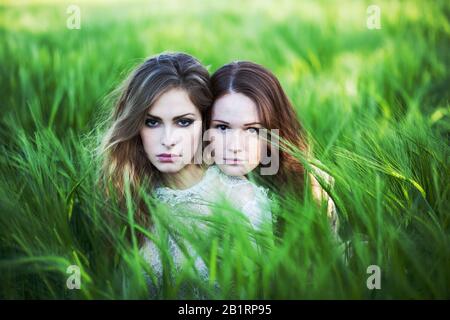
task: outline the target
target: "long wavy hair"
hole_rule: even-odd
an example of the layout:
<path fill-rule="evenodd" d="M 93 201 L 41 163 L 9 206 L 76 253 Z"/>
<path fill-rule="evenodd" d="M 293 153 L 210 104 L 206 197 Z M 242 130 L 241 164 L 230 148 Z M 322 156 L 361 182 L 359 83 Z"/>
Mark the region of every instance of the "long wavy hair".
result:
<path fill-rule="evenodd" d="M 305 160 L 311 156 L 311 150 L 307 141 L 306 132 L 295 113 L 293 106 L 282 88 L 281 84 L 274 74 L 259 64 L 247 61 L 236 61 L 220 67 L 211 77 L 211 86 L 213 94 L 215 100 L 229 93 L 241 93 L 253 100 L 256 105 L 260 120 L 266 130 L 279 129 L 279 145 L 277 146 L 267 143 L 267 154 L 271 156 L 275 152 L 279 152 L 278 172 L 273 175 L 262 175 L 256 170 L 249 174 L 259 183 L 271 189 L 282 201 L 289 194 L 295 194 L 295 198 L 304 196 L 306 171 L 302 162 L 293 155 L 301 154 Z M 283 217 L 275 217 L 276 221 L 274 232 L 279 235 L 283 234 L 286 222 Z M 212 108 L 207 111 L 206 120 L 206 125 L 210 127 L 212 112 Z M 294 191 L 294 193 L 287 192 Z"/>
<path fill-rule="evenodd" d="M 185 90 L 193 104 L 198 108 L 204 119 L 206 110 L 212 105 L 212 97 L 209 73 L 199 61 L 190 55 L 182 53 L 163 53 L 147 59 L 132 72 L 119 88 L 117 101 L 108 118 L 106 131 L 98 149 L 101 165 L 99 176 L 99 183 L 109 197 L 111 193 L 111 185 L 121 205 L 125 205 L 126 190 L 125 186 L 127 181 L 129 182 L 130 190 L 134 203 L 138 203 L 135 214 L 135 221 L 148 226 L 151 220 L 150 215 L 144 202 L 138 195 L 139 189 L 142 185 L 151 191 L 156 184 L 162 182 L 162 175 L 151 163 L 145 153 L 140 135 L 140 130 L 144 124 L 147 111 L 157 100 L 160 96 L 169 90 L 176 88 Z"/>
<path fill-rule="evenodd" d="M 307 155 L 310 151 L 308 145 L 305 131 L 298 119 L 292 105 L 275 75 L 261 65 L 246 61 L 237 61 L 225 65 L 218 69 L 211 77 L 211 86 L 215 100 L 229 93 L 241 93 L 253 100 L 257 107 L 259 116 L 264 129 L 279 129 L 280 146 L 279 151 L 279 170 L 275 175 L 257 176 L 267 186 L 279 192 L 281 188 L 290 185 L 297 189 L 304 185 L 305 170 L 303 165 L 287 150 L 296 149 Z M 206 114 L 206 124 L 209 128 L 211 121 L 212 107 Z M 268 155 L 274 150 L 274 145 L 268 144 Z"/>

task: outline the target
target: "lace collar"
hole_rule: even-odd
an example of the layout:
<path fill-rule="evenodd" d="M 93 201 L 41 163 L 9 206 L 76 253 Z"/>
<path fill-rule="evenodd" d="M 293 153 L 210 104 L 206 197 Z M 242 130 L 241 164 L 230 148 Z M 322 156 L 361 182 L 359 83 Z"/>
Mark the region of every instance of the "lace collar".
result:
<path fill-rule="evenodd" d="M 200 200 L 200 195 L 202 195 L 211 180 L 216 176 L 218 168 L 214 166 L 209 166 L 206 170 L 202 178 L 199 182 L 192 186 L 186 189 L 174 189 L 164 186 L 159 186 L 154 189 L 154 193 L 155 197 L 159 200 L 167 203 L 171 205 L 176 205 L 183 202 L 196 202 Z"/>
<path fill-rule="evenodd" d="M 174 189 L 164 186 L 159 186 L 154 189 L 154 194 L 157 199 L 173 206 L 183 203 L 192 203 L 205 204 L 204 196 L 207 193 L 213 192 L 217 190 L 211 190 L 214 185 L 214 179 L 218 179 L 224 187 L 234 187 L 243 184 L 251 183 L 260 190 L 267 196 L 267 190 L 261 186 L 257 186 L 244 177 L 238 176 L 229 176 L 223 173 L 215 164 L 206 169 L 204 175 L 200 181 L 191 187 L 186 189 Z"/>

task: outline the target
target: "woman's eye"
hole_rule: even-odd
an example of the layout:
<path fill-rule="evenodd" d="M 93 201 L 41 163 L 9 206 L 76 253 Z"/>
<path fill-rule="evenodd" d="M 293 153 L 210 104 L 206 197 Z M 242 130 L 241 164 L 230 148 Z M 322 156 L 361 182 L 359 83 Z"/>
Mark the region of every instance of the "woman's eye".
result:
<path fill-rule="evenodd" d="M 193 123 L 193 120 L 191 119 L 181 119 L 177 121 L 177 124 L 182 127 L 186 127 Z"/>
<path fill-rule="evenodd" d="M 248 127 L 250 128 L 247 128 L 247 131 L 250 133 L 254 134 L 258 134 L 259 132 L 259 128 L 252 127 Z"/>
<path fill-rule="evenodd" d="M 221 131 L 225 131 L 229 128 L 225 125 L 221 124 L 218 125 L 217 124 L 215 128 L 220 130 Z"/>
<path fill-rule="evenodd" d="M 158 121 L 153 119 L 147 119 L 145 122 L 145 124 L 149 127 L 156 127 L 158 125 Z"/>

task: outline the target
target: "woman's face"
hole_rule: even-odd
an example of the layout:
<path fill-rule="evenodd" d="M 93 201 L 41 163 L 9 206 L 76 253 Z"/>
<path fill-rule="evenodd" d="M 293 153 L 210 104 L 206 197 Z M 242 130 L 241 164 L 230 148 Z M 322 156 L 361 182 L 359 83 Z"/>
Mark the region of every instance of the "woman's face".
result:
<path fill-rule="evenodd" d="M 214 161 L 225 174 L 233 176 L 241 176 L 250 172 L 258 166 L 261 160 L 261 155 L 262 143 L 258 133 L 262 127 L 256 104 L 249 98 L 243 94 L 239 93 L 230 93 L 221 97 L 214 102 L 212 113 L 209 135 L 214 153 Z"/>
<path fill-rule="evenodd" d="M 193 163 L 193 158 L 200 145 L 202 133 L 202 118 L 198 109 L 191 101 L 186 91 L 181 89 L 172 89 L 161 95 L 149 110 L 144 125 L 140 131 L 140 135 L 143 143 L 144 149 L 150 162 L 161 172 L 166 173 L 175 173 L 179 171 L 189 164 Z"/>

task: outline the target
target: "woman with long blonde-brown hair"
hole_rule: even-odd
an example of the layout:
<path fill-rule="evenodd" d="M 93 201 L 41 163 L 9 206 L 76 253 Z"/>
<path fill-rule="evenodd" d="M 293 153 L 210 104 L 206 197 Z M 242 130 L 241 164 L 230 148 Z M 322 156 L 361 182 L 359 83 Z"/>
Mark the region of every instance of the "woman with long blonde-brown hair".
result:
<path fill-rule="evenodd" d="M 138 222 L 148 222 L 148 213 L 142 200 L 138 200 L 138 188 L 144 185 L 151 191 L 158 185 L 165 185 L 180 189 L 187 188 L 200 180 L 204 172 L 203 167 L 193 161 L 196 154 L 201 150 L 203 117 L 212 100 L 208 71 L 192 56 L 182 53 L 164 53 L 148 59 L 134 70 L 119 89 L 120 95 L 111 113 L 107 130 L 103 138 L 100 150 L 103 161 L 100 180 L 109 194 L 111 185 L 122 203 L 125 198 L 125 180 L 129 181 L 131 194 L 139 203 L 135 217 Z"/>
<path fill-rule="evenodd" d="M 133 207 L 133 219 L 156 237 L 154 216 L 155 212 L 151 212 L 140 192 L 144 189 L 147 194 L 157 198 L 160 190 L 171 190 L 174 194 L 193 189 L 205 179 L 205 170 L 201 162 L 197 159 L 202 150 L 203 119 L 206 111 L 212 104 L 209 74 L 205 67 L 194 57 L 183 53 L 163 53 L 146 60 L 134 70 L 119 89 L 120 94 L 110 116 L 107 130 L 103 138 L 100 149 L 102 164 L 99 180 L 109 199 L 117 199 L 122 211 L 129 210 L 127 200 L 131 196 Z M 144 231 L 137 234 L 140 253 L 144 259 L 152 268 L 160 283 L 162 278 L 163 267 L 158 242 L 169 241 L 170 254 L 177 264 L 181 266 L 184 257 L 172 237 L 166 240 L 146 237 Z M 196 264 L 200 269 L 205 267 L 197 258 Z M 136 238 L 131 234 L 130 236 L 134 243 Z M 170 199 L 169 204 L 176 199 Z"/>

